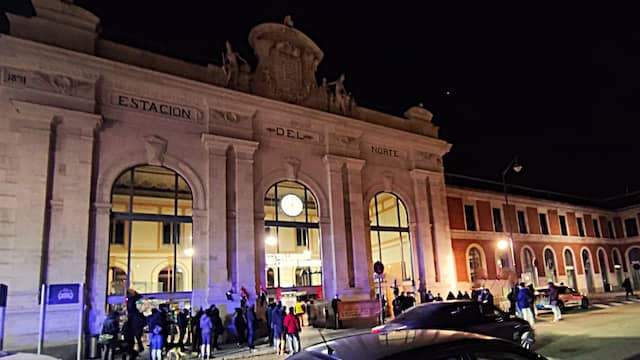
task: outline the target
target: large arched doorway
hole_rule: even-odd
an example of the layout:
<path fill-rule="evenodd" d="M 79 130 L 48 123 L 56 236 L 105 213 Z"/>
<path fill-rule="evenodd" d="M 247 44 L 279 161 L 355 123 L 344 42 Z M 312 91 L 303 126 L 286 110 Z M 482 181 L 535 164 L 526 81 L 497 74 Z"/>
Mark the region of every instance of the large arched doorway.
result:
<path fill-rule="evenodd" d="M 381 261 L 384 265 L 384 284 L 394 286 L 412 288 L 414 279 L 412 261 L 412 253 L 407 208 L 401 199 L 393 193 L 382 192 L 375 195 L 371 201 L 369 207 L 372 262 Z"/>
<path fill-rule="evenodd" d="M 523 250 L 523 271 L 521 276 L 523 281 L 527 283 L 532 283 L 537 287 L 537 272 L 534 263 L 534 257 L 533 253 L 530 248 L 526 247 Z"/>
<path fill-rule="evenodd" d="M 588 291 L 591 292 L 595 291 L 594 290 L 593 277 L 592 269 L 591 265 L 592 265 L 590 254 L 588 250 L 587 249 L 583 249 L 581 253 L 585 277 Z"/>
<path fill-rule="evenodd" d="M 630 266 L 629 270 L 631 274 L 632 281 L 634 289 L 640 289 L 640 248 L 634 247 L 629 250 L 628 253 L 629 264 Z"/>
<path fill-rule="evenodd" d="M 160 166 L 141 165 L 129 169 L 120 175 L 113 186 L 111 197 L 112 208 L 110 217 L 109 266 L 112 271 L 108 302 L 112 304 L 122 303 L 125 290 L 131 288 L 142 294 L 153 294 L 156 298 L 189 299 L 192 286 L 192 205 L 192 193 L 184 179 L 174 171 Z M 126 264 L 126 271 L 119 269 L 118 264 Z M 115 286 L 113 281 L 116 277 L 121 279 Z M 186 292 L 179 295 L 175 292 Z"/>
<path fill-rule="evenodd" d="M 603 284 L 603 289 L 608 292 L 610 289 L 608 278 L 608 268 L 606 260 L 606 256 L 604 251 L 601 247 L 598 251 L 598 260 L 601 276 L 601 277 Z"/>
<path fill-rule="evenodd" d="M 612 251 L 612 257 L 614 264 L 614 269 L 618 286 L 620 287 L 623 281 L 623 273 L 621 257 L 618 249 L 614 248 Z"/>
<path fill-rule="evenodd" d="M 266 265 L 265 269 L 269 296 L 290 298 L 297 297 L 322 298 L 322 261 L 320 241 L 318 208 L 316 198 L 308 188 L 299 182 L 289 181 L 281 181 L 269 188 L 264 198 L 265 226 L 265 247 Z"/>
<path fill-rule="evenodd" d="M 544 255 L 545 271 L 547 282 L 557 282 L 557 275 L 555 255 L 554 252 L 549 248 L 544 249 Z"/>
<path fill-rule="evenodd" d="M 567 284 L 570 288 L 577 289 L 576 272 L 574 262 L 573 252 L 568 248 L 564 250 L 564 256 L 565 268 L 567 279 Z"/>

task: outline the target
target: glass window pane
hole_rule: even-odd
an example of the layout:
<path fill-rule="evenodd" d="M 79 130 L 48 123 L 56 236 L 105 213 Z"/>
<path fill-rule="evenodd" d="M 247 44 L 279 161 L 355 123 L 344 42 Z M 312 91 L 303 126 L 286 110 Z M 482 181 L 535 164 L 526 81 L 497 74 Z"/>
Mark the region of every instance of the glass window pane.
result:
<path fill-rule="evenodd" d="M 403 269 L 401 241 L 398 231 L 379 231 L 382 249 L 382 261 L 385 267 L 385 272 L 386 276 L 384 280 L 393 282 L 394 279 L 401 281 L 403 280 Z"/>
<path fill-rule="evenodd" d="M 115 194 L 113 195 L 112 196 L 112 206 L 111 210 L 114 212 L 128 212 L 129 210 L 129 203 L 130 197 L 127 195 L 121 195 Z"/>
<path fill-rule="evenodd" d="M 412 280 L 412 265 L 411 246 L 408 232 L 401 232 L 402 243 L 404 272 L 404 280 Z"/>
<path fill-rule="evenodd" d="M 170 207 L 173 214 L 176 185 L 175 187 L 176 176 L 175 172 L 165 168 L 154 166 L 142 166 L 135 168 L 134 174 L 134 213 L 141 213 L 156 214 L 160 213 L 160 207 Z"/>
<path fill-rule="evenodd" d="M 275 220 L 275 186 L 272 186 L 267 192 L 265 196 L 264 203 L 265 221 L 274 220 Z"/>
<path fill-rule="evenodd" d="M 371 249 L 372 259 L 374 263 L 377 261 L 381 261 L 380 257 L 380 253 L 379 240 L 378 231 L 372 231 L 370 232 L 371 242 Z"/>
<path fill-rule="evenodd" d="M 192 223 L 182 223 L 178 224 L 180 231 L 179 241 L 176 251 L 178 261 L 178 265 L 176 283 L 176 291 L 192 291 L 192 258 L 196 250 L 193 248 L 192 235 Z"/>
<path fill-rule="evenodd" d="M 370 226 L 376 226 L 378 225 L 376 217 L 375 197 L 373 198 L 372 198 L 369 204 L 369 214 Z"/>
<path fill-rule="evenodd" d="M 166 287 L 162 287 L 158 279 L 159 274 L 154 274 L 154 270 L 162 269 L 168 266 L 173 258 L 173 246 L 170 245 L 160 246 L 160 241 L 163 230 L 163 222 L 141 221 L 134 221 L 132 229 L 131 258 L 131 283 L 130 287 L 141 293 L 153 293 L 157 292 L 168 291 Z"/>
<path fill-rule="evenodd" d="M 398 199 L 399 213 L 400 223 L 400 227 L 408 227 L 408 215 L 407 210 L 404 204 L 401 200 Z"/>
<path fill-rule="evenodd" d="M 178 214 L 176 215 L 185 216 L 192 216 L 192 212 L 193 206 L 192 201 L 193 200 L 190 199 L 186 200 L 179 200 L 178 203 Z"/>
<path fill-rule="evenodd" d="M 315 198 L 311 192 L 307 190 L 307 199 L 306 208 L 308 212 L 308 217 L 307 222 L 312 223 L 318 223 L 319 221 L 317 202 Z"/>
<path fill-rule="evenodd" d="M 376 196 L 377 201 L 377 205 L 379 226 L 397 227 L 399 226 L 398 215 L 398 211 L 396 198 L 393 194 L 387 193 L 381 193 Z"/>

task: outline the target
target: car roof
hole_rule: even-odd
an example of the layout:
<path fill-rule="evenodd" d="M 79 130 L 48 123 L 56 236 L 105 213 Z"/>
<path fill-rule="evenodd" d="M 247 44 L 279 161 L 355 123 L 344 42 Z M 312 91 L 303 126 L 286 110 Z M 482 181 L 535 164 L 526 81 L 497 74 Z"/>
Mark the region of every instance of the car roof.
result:
<path fill-rule="evenodd" d="M 492 341 L 509 344 L 505 341 L 487 336 L 457 331 L 443 330 L 404 330 L 400 331 L 383 332 L 376 334 L 368 333 L 349 336 L 332 340 L 326 343 L 320 343 L 307 348 L 298 356 L 292 358 L 296 359 L 379 359 L 395 354 L 431 346 L 460 343 L 466 343 L 472 341 Z M 328 346 L 334 351 L 332 355 L 328 354 Z M 304 352 L 308 353 L 305 357 Z"/>

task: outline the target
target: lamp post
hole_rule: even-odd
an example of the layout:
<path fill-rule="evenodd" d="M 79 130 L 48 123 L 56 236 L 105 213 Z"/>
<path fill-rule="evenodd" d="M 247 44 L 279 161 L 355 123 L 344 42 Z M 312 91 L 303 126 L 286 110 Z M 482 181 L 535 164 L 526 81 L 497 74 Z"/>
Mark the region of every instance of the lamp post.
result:
<path fill-rule="evenodd" d="M 516 155 L 509 163 L 501 173 L 502 179 L 505 202 L 505 219 L 509 219 L 507 217 L 506 211 L 508 211 L 509 203 L 507 188 L 506 176 L 510 169 L 517 173 L 521 171 L 523 167 L 519 163 Z M 507 220 L 507 224 L 509 232 L 509 246 L 511 254 L 510 264 L 515 272 L 516 268 L 516 264 L 514 251 L 513 240 L 513 231 L 511 222 Z"/>

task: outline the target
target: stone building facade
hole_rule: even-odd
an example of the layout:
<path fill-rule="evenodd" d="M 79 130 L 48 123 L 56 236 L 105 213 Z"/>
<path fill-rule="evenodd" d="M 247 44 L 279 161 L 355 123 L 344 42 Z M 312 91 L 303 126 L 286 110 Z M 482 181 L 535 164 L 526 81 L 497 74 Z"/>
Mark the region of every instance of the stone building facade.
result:
<path fill-rule="evenodd" d="M 244 288 L 252 299 L 263 289 L 272 297 L 304 295 L 328 299 L 338 294 L 346 303 L 375 299 L 377 290 L 371 266 L 376 259 L 385 263 L 384 296 L 392 297 L 391 286 L 419 295 L 428 289 L 435 293 L 467 288 L 477 279 L 490 286 L 498 275 L 494 243 L 505 235 L 495 229 L 490 209 L 502 207 L 499 194 L 446 186 L 442 159 L 452 146 L 439 137 L 430 112 L 419 106 L 410 108 L 402 118 L 359 107 L 344 85 L 344 79 L 316 82 L 316 69 L 324 54 L 313 41 L 294 27 L 292 21 L 257 25 L 248 39 L 259 60 L 254 70 L 228 44 L 223 65 L 196 65 L 108 41 L 98 36 L 98 18 L 66 1 L 33 0 L 37 16 L 29 18 L 9 13 L 10 33 L 0 35 L 0 266 L 1 281 L 9 286 L 6 348 L 35 348 L 39 307 L 38 293 L 42 283 L 84 283 L 86 291 L 85 332 L 98 333 L 106 310 L 123 304 L 125 288 L 134 288 L 148 298 L 185 303 L 195 308 L 216 304 L 228 312 L 238 305 L 238 295 Z M 567 267 L 559 255 L 568 247 L 573 253 L 578 288 L 587 287 L 579 252 L 585 248 L 591 257 L 593 290 L 603 289 L 596 254 L 604 249 L 610 283 L 615 284 L 617 276 L 612 255 L 617 249 L 623 273 L 630 271 L 638 244 L 637 234 L 613 239 L 596 238 L 589 221 L 611 218 L 617 238 L 626 219 L 636 215 L 635 207 L 618 211 L 579 207 L 522 197 L 514 199 L 515 209 L 525 211 L 529 234 L 514 234 L 516 255 L 530 249 L 536 279 L 544 278 L 543 253 L 549 247 L 554 253 L 558 281 L 565 280 Z M 51 308 L 47 318 L 47 344 L 74 342 L 78 310 L 62 304 Z M 536 213 L 548 213 L 550 235 L 537 234 Z M 477 247 L 481 264 L 470 279 L 468 249 Z M 468 229 L 464 205 L 473 205 L 477 230 Z M 570 235 L 560 236 L 558 213 L 565 215 Z M 577 236 L 577 217 L 583 218 L 585 237 Z"/>

